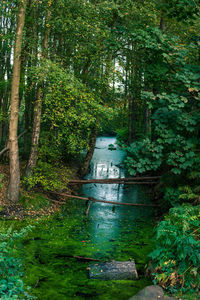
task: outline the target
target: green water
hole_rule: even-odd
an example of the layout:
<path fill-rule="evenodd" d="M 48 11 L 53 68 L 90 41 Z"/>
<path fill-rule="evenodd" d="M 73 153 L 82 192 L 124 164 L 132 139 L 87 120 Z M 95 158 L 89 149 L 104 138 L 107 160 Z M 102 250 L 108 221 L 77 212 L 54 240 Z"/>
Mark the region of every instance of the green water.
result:
<path fill-rule="evenodd" d="M 24 282 L 32 288 L 31 293 L 41 300 L 50 299 L 54 300 L 77 299 L 127 299 L 138 292 L 141 288 L 152 283 L 144 277 L 144 268 L 147 261 L 147 255 L 153 248 L 153 212 L 151 208 L 142 208 L 119 206 L 101 203 L 92 204 L 88 217 L 84 216 L 86 208 L 84 201 L 76 200 L 69 200 L 61 212 L 35 223 L 35 228 L 23 242 L 21 249 L 25 270 Z M 72 256 L 82 256 L 107 261 L 114 260 L 118 261 L 135 260 L 139 276 L 139 280 L 104 281 L 95 279 L 88 279 L 88 267 L 92 262 L 85 262 L 79 261 Z M 116 143 L 114 138 L 100 137 L 97 141 L 97 148 L 94 154 L 91 166 L 91 171 L 86 178 L 117 178 L 126 175 L 119 165 L 123 160 L 124 154 L 122 150 L 109 151 L 107 145 Z M 92 196 L 96 198 L 122 202 L 143 203 L 149 203 L 145 186 L 126 186 L 114 184 L 110 185 L 98 185 L 91 184 L 83 187 L 80 194 Z M 29 221 L 23 221 L 20 226 L 24 226 Z"/>

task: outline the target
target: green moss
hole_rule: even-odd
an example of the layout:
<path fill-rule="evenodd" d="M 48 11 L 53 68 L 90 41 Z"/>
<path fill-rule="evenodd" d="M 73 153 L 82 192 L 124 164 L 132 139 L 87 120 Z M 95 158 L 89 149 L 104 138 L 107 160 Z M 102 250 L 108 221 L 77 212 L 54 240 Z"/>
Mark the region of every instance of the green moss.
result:
<path fill-rule="evenodd" d="M 23 192 L 20 198 L 20 203 L 25 209 L 29 209 L 38 210 L 44 209 L 48 207 L 50 207 L 50 202 L 43 194 L 39 193 L 27 193 Z"/>
<path fill-rule="evenodd" d="M 60 299 L 84 299 L 86 298 L 99 300 L 122 299 L 127 299 L 136 293 L 145 286 L 152 284 L 149 280 L 144 278 L 145 265 L 148 261 L 147 257 L 148 253 L 152 251 L 154 245 L 152 237 L 153 226 L 139 221 L 133 224 L 125 221 L 119 222 L 116 230 L 120 230 L 119 238 L 108 239 L 100 229 L 94 241 L 95 232 L 91 231 L 90 227 L 93 219 L 87 220 L 84 214 L 85 206 L 74 201 L 69 203 L 61 212 L 37 221 L 32 220 L 14 221 L 8 223 L 19 229 L 30 223 L 36 225 L 33 230 L 23 241 L 19 249 L 23 259 L 24 271 L 24 284 L 32 287 L 31 293 L 39 299 Z M 72 256 L 79 256 L 90 257 L 104 261 L 117 260 L 122 261 L 124 260 L 135 259 L 140 279 L 135 281 L 128 280 L 118 281 L 106 281 L 89 279 L 87 267 L 94 262 L 85 262 L 79 261 Z"/>
<path fill-rule="evenodd" d="M 6 221 L 0 221 L 0 228 L 7 228 L 11 226 L 15 229 L 23 228 L 30 224 L 36 226 L 22 242 L 19 246 L 18 250 L 23 260 L 24 270 L 24 284 L 32 287 L 31 294 L 42 300 L 53 299 L 83 299 L 87 298 L 96 300 L 127 299 L 136 293 L 144 287 L 153 283 L 149 280 L 144 277 L 145 266 L 148 262 L 148 255 L 154 247 L 152 219 L 145 222 L 142 220 L 136 220 L 132 223 L 124 218 L 121 222 L 119 219 L 115 229 L 121 233 L 115 238 L 110 239 L 98 228 L 97 232 L 91 230 L 91 225 L 97 221 L 93 219 L 92 213 L 89 221 L 84 215 L 85 205 L 75 201 L 69 201 L 61 212 L 48 217 L 44 217 L 38 221 L 33 219 Z M 93 280 L 88 278 L 88 266 L 94 262 L 85 262 L 79 261 L 72 256 L 79 256 L 90 257 L 104 261 L 116 260 L 123 261 L 133 259 L 136 261 L 136 265 L 139 275 L 139 280 L 134 281 L 130 280 L 112 281 Z M 176 295 L 183 299 L 191 300 L 198 299 L 197 295 Z M 36 204 L 46 200 L 39 195 L 36 200 Z M 96 233 L 96 241 L 94 238 Z"/>
<path fill-rule="evenodd" d="M 22 249 L 21 250 L 24 258 L 25 272 L 25 283 L 33 288 L 32 293 L 40 299 L 71 299 L 75 296 L 78 300 L 87 298 L 94 299 L 127 299 L 145 286 L 152 283 L 149 280 L 145 279 L 142 273 L 144 273 L 144 266 L 147 261 L 147 254 L 152 250 L 153 244 L 148 237 L 152 234 L 152 226 L 138 224 L 134 231 L 126 229 L 126 234 L 121 236 L 120 240 L 112 241 L 105 241 L 102 247 L 104 251 L 98 249 L 98 246 L 92 241 L 92 237 L 88 230 L 88 225 L 83 213 L 77 217 L 65 210 L 62 215 L 61 213 L 40 221 L 28 238 L 24 240 Z M 141 280 L 133 281 L 112 281 L 90 280 L 88 277 L 88 273 L 87 269 L 90 263 L 77 261 L 73 256 L 78 256 L 91 257 L 107 261 L 112 259 L 121 260 L 135 259 L 140 275 Z"/>

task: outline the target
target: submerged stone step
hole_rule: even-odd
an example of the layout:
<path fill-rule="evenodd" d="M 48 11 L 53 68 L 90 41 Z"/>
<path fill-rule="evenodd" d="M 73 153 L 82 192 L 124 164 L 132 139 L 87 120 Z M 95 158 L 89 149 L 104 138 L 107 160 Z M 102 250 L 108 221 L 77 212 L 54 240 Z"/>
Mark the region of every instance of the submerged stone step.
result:
<path fill-rule="evenodd" d="M 112 261 L 110 262 L 93 264 L 89 266 L 89 275 L 90 279 L 111 280 L 134 280 L 138 279 L 138 276 L 136 268 L 135 263 L 134 261 L 128 261 L 120 262 Z"/>

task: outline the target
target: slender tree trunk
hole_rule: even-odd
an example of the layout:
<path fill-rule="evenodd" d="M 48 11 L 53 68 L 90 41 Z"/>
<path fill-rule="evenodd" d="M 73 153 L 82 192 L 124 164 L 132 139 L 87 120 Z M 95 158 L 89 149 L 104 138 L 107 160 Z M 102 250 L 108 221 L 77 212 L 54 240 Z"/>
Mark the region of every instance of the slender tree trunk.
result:
<path fill-rule="evenodd" d="M 85 176 L 87 174 L 90 164 L 94 151 L 96 142 L 97 132 L 97 128 L 94 128 L 94 129 L 91 133 L 89 144 L 89 146 L 85 159 L 84 163 L 80 171 L 81 176 Z"/>
<path fill-rule="evenodd" d="M 19 88 L 20 78 L 21 60 L 21 56 L 22 40 L 24 24 L 25 19 L 26 1 L 22 0 L 19 7 L 16 35 L 14 54 L 13 75 L 12 81 L 11 98 L 10 120 L 9 129 L 9 140 L 10 156 L 9 154 L 10 160 L 10 178 L 8 190 L 7 195 L 8 200 L 12 202 L 17 202 L 19 197 L 20 177 L 19 159 L 18 142 L 17 135 L 18 125 L 19 103 Z"/>
<path fill-rule="evenodd" d="M 36 166 L 37 161 L 38 147 L 40 132 L 41 115 L 42 101 L 41 97 L 42 93 L 42 90 L 40 86 L 39 85 L 37 92 L 37 98 L 35 102 L 34 115 L 33 130 L 32 134 L 31 151 L 28 163 L 26 172 L 26 176 L 30 176 L 34 167 Z"/>
<path fill-rule="evenodd" d="M 142 72 L 141 55 L 141 51 L 137 44 L 132 44 L 132 58 L 130 66 L 130 75 L 129 100 L 129 143 L 131 143 L 138 138 L 144 130 L 143 122 L 144 118 L 144 107 L 143 103 L 141 99 L 142 79 Z"/>
<path fill-rule="evenodd" d="M 25 47 L 26 51 L 27 67 L 28 71 L 34 64 L 35 66 L 37 58 L 38 50 L 38 39 L 37 24 L 35 21 L 38 17 L 37 12 L 37 8 L 32 4 L 34 4 L 33 0 L 28 0 L 27 13 L 27 21 L 25 25 L 27 29 L 26 32 L 26 42 Z M 28 132 L 32 122 L 31 122 L 33 118 L 31 118 L 32 114 L 32 100 L 36 98 L 36 94 L 35 87 L 32 83 L 32 79 L 30 77 L 28 73 L 26 75 L 26 84 L 25 101 L 24 124 L 26 132 L 24 135 L 24 146 L 23 157 L 28 160 L 29 146 L 29 134 Z"/>
<path fill-rule="evenodd" d="M 135 116 L 134 107 L 134 103 L 133 96 L 130 94 L 127 95 L 128 99 L 129 116 L 128 129 L 128 138 L 129 140 L 128 141 L 130 145 L 132 141 L 133 143 L 133 141 L 135 137 L 135 131 L 134 124 Z"/>
<path fill-rule="evenodd" d="M 150 125 L 149 122 L 149 110 L 146 106 L 145 113 L 145 119 L 144 117 L 145 121 L 145 132 L 147 136 L 149 133 L 150 126 L 148 125 Z"/>
<path fill-rule="evenodd" d="M 160 20 L 160 26 L 159 27 L 164 34 L 165 28 L 165 22 L 163 16 L 162 16 Z"/>
<path fill-rule="evenodd" d="M 31 149 L 30 155 L 26 170 L 26 175 L 28 178 L 31 174 L 37 163 L 38 149 L 40 133 L 41 122 L 42 102 L 42 83 L 39 83 L 37 90 L 37 97 L 35 103 L 34 111 L 33 124 L 32 138 Z M 48 40 L 50 32 L 50 27 L 46 25 L 46 28 L 43 43 L 42 57 L 43 59 L 48 56 Z M 46 23 L 47 25 L 48 23 L 51 15 L 50 11 L 50 7 L 47 12 Z"/>

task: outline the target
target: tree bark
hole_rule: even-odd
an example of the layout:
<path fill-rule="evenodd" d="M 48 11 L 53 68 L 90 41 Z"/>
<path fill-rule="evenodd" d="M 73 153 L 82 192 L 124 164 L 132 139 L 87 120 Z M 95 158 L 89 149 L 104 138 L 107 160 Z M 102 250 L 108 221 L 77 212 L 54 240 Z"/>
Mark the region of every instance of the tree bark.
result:
<path fill-rule="evenodd" d="M 32 173 L 37 163 L 38 149 L 40 133 L 41 122 L 42 102 L 42 83 L 38 83 L 37 94 L 37 98 L 35 102 L 34 114 L 33 121 L 33 128 L 32 137 L 31 150 L 29 159 L 26 170 L 26 176 L 29 177 Z M 44 36 L 43 43 L 42 57 L 43 59 L 48 56 L 48 40 L 50 32 L 50 27 L 48 26 L 47 25 L 50 19 L 51 14 L 50 10 L 50 6 L 47 11 L 46 24 L 46 28 Z"/>
<path fill-rule="evenodd" d="M 160 20 L 160 27 L 159 25 L 160 30 L 164 33 L 165 29 L 165 21 L 163 17 L 163 15 Z"/>
<path fill-rule="evenodd" d="M 94 128 L 94 129 L 91 133 L 89 144 L 89 147 L 86 155 L 85 160 L 82 167 L 80 171 L 81 176 L 85 176 L 87 174 L 90 164 L 94 151 L 96 142 L 97 132 L 97 128 Z"/>
<path fill-rule="evenodd" d="M 34 6 L 34 1 L 32 0 L 28 0 L 26 11 L 27 18 L 25 21 L 25 26 L 26 30 L 24 50 L 24 55 L 22 61 L 22 67 L 24 67 L 22 74 L 24 73 L 24 95 L 25 103 L 24 120 L 24 124 L 26 131 L 24 135 L 24 137 L 23 158 L 27 160 L 28 158 L 28 146 L 29 136 L 28 131 L 30 127 L 31 121 L 31 114 L 32 106 L 31 108 L 32 99 L 34 99 L 35 93 L 33 96 L 33 86 L 32 81 L 27 71 L 31 68 L 35 61 L 37 57 L 37 51 L 34 52 L 35 48 L 37 48 L 35 45 L 37 44 L 38 47 L 37 30 L 37 23 L 34 21 L 37 19 L 36 12 L 36 6 Z"/>
<path fill-rule="evenodd" d="M 146 107 L 145 112 L 145 125 L 144 123 L 145 127 L 145 132 L 148 137 L 150 134 L 150 112 L 148 108 L 149 107 Z"/>
<path fill-rule="evenodd" d="M 128 141 L 130 145 L 132 141 L 133 143 L 133 141 L 135 137 L 135 131 L 134 124 L 135 116 L 134 107 L 134 103 L 133 96 L 130 94 L 127 95 L 128 99 L 128 105 L 129 113 L 128 130 Z"/>
<path fill-rule="evenodd" d="M 36 165 L 37 161 L 38 148 L 40 132 L 41 114 L 42 104 L 42 100 L 41 96 L 42 92 L 41 86 L 39 86 L 37 92 L 37 98 L 35 102 L 34 115 L 33 126 L 32 139 L 31 146 L 31 150 L 29 159 L 26 170 L 26 176 L 29 177 L 32 173 L 33 170 Z"/>
<path fill-rule="evenodd" d="M 0 157 L 2 155 L 10 149 L 9 146 L 9 142 L 8 144 L 4 149 L 0 151 Z M 26 130 L 22 132 L 17 138 L 17 139 L 21 139 L 19 138 L 22 137 L 27 131 Z"/>
<path fill-rule="evenodd" d="M 20 179 L 19 157 L 18 144 L 17 132 L 18 128 L 19 101 L 19 85 L 20 81 L 21 61 L 22 38 L 25 18 L 26 4 L 26 0 L 22 0 L 19 6 L 17 26 L 15 44 L 14 54 L 13 73 L 11 93 L 11 104 L 10 117 L 9 132 L 10 164 L 10 177 L 7 195 L 8 200 L 12 202 L 18 202 L 19 195 Z"/>

